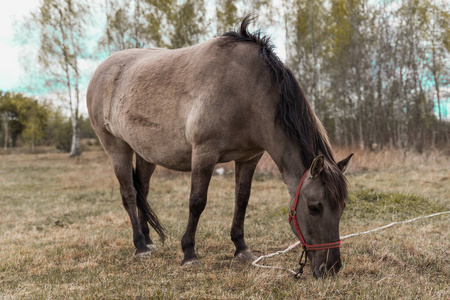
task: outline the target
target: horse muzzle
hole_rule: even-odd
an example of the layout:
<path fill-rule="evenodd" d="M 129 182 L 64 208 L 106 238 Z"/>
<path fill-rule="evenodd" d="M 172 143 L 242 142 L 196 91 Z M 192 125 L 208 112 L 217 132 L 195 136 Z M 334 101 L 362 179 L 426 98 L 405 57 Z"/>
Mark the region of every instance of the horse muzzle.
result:
<path fill-rule="evenodd" d="M 340 248 L 335 248 L 333 249 L 322 250 L 314 251 L 309 251 L 308 254 L 310 255 L 311 263 L 311 269 L 313 276 L 317 278 L 322 277 L 332 276 L 337 274 L 340 270 L 342 266 L 340 255 Z"/>

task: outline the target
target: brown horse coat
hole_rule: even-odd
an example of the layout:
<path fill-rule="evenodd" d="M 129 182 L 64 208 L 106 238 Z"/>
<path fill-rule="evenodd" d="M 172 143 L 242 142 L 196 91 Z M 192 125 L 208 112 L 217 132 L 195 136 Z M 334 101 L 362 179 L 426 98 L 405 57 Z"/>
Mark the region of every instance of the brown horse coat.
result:
<path fill-rule="evenodd" d="M 271 97 L 272 101 L 267 101 L 271 92 L 271 79 L 263 64 L 255 54 L 258 50 L 258 44 L 229 44 L 222 38 L 216 38 L 207 42 L 191 47 L 173 50 L 159 49 L 135 49 L 118 52 L 107 59 L 95 72 L 88 93 L 88 104 L 90 115 L 94 116 L 92 122 L 97 131 L 106 131 L 125 142 L 147 161 L 174 170 L 187 171 L 191 170 L 192 149 L 197 146 L 208 147 L 217 152 L 219 156 L 218 163 L 234 160 L 247 160 L 264 151 L 267 140 L 274 135 L 274 118 L 278 97 Z M 249 131 L 247 128 L 258 129 Z"/>

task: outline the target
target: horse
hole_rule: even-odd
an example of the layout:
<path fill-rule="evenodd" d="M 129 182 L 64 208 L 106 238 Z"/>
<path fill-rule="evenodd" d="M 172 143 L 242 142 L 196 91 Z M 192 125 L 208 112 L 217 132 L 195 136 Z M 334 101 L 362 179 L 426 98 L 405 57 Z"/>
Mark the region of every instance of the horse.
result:
<path fill-rule="evenodd" d="M 230 235 L 235 247 L 234 260 L 247 263 L 257 259 L 244 240 L 244 222 L 254 171 L 263 153 L 267 152 L 276 164 L 288 189 L 292 205 L 300 179 L 305 175 L 295 214 L 304 239 L 309 244 L 325 244 L 339 239 L 339 223 L 347 195 L 347 182 L 343 174 L 349 163 L 351 155 L 336 163 L 326 132 L 290 69 L 277 56 L 269 37 L 258 31 L 250 33 L 247 26 L 253 21 L 250 15 L 244 18 L 238 29 L 193 46 L 173 50 L 144 48 L 124 50 L 113 54 L 101 63 L 91 78 L 87 92 L 87 106 L 92 126 L 111 161 L 114 172 L 119 182 L 122 200 L 131 222 L 136 256 L 149 256 L 154 245 L 149 233 L 149 224 L 164 242 L 165 231 L 147 200 L 150 179 L 157 165 L 173 170 L 191 172 L 191 184 L 188 223 L 180 244 L 184 255 L 181 266 L 199 265 L 195 250 L 196 228 L 207 201 L 208 186 L 216 164 L 235 161 L 235 206 Z M 329 271 L 337 273 L 341 267 L 339 248 L 308 250 L 313 275 L 318 276 Z M 300 237 L 295 227 L 291 222 L 293 233 Z M 135 154 L 135 169 L 132 161 Z"/>

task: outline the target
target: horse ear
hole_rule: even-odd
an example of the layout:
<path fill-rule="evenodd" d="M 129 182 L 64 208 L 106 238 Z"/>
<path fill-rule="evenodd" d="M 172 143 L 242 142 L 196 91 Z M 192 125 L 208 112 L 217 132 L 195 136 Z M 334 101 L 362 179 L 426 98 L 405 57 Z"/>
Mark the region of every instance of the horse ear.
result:
<path fill-rule="evenodd" d="M 348 157 L 338 162 L 337 165 L 342 172 L 342 173 L 346 173 L 344 172 L 346 171 L 349 164 L 351 157 L 352 159 L 353 153 L 351 153 Z"/>
<path fill-rule="evenodd" d="M 324 162 L 324 158 L 322 155 L 318 155 L 313 161 L 310 168 L 310 174 L 312 179 L 316 178 L 323 169 Z"/>

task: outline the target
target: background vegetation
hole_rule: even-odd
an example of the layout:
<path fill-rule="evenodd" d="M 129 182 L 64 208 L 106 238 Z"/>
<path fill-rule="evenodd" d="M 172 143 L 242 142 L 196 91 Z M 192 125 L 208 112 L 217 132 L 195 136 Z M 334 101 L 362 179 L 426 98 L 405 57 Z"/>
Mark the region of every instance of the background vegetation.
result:
<path fill-rule="evenodd" d="M 23 84 L 30 87 L 25 97 L 13 91 L 0 93 L 1 143 L 4 148 L 18 145 L 18 139 L 35 151 L 35 146 L 49 143 L 46 132 L 66 128 L 49 129 L 52 121 L 70 116 L 71 137 L 70 155 L 81 154 L 80 141 L 83 118 L 80 107 L 84 101 L 84 91 L 95 66 L 111 53 L 132 47 L 155 47 L 176 48 L 192 45 L 234 28 L 246 13 L 254 11 L 257 17 L 255 29 L 261 24 L 274 38 L 285 42 L 277 46 L 286 52 L 285 62 L 294 72 L 327 130 L 334 144 L 378 151 L 384 148 L 421 151 L 437 148 L 447 148 L 450 144 L 450 128 L 448 115 L 450 88 L 450 13 L 448 0 L 386 0 L 380 1 L 358 0 L 288 0 L 284 1 L 266 0 L 134 0 L 130 1 L 116 0 L 97 1 L 41 0 L 41 6 L 24 20 L 18 28 L 17 38 L 23 46 L 25 67 L 31 77 Z M 10 104 L 12 98 L 17 103 L 22 101 L 21 107 L 28 106 L 29 113 L 19 115 Z M 45 94 L 37 101 L 33 99 L 33 94 Z M 49 103 L 53 103 L 53 109 L 49 109 Z"/>
<path fill-rule="evenodd" d="M 2 153 L 15 152 L 42 152 L 58 150 L 65 152 L 69 152 L 71 148 L 73 130 L 71 120 L 59 109 L 47 101 L 40 102 L 37 100 L 19 93 L 4 93 L 0 91 L 0 111 L 1 125 Z M 80 137 L 86 139 L 86 143 L 94 145 L 99 145 L 98 141 L 88 119 L 81 115 L 78 120 Z"/>

